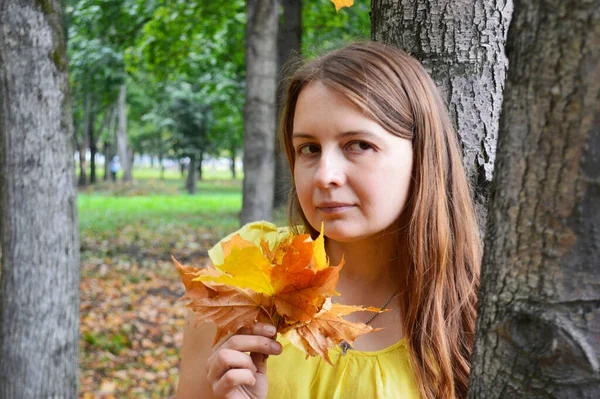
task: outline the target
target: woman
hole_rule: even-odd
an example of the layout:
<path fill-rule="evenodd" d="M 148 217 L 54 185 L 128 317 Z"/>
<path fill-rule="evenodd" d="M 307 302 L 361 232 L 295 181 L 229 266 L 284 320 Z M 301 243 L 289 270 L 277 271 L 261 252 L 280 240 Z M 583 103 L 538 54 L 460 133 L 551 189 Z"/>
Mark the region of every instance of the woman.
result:
<path fill-rule="evenodd" d="M 289 199 L 290 225 L 317 236 L 317 231 L 324 222 L 327 252 L 332 264 L 338 264 L 343 256 L 346 261 L 338 282 L 338 301 L 345 304 L 386 307 L 392 310 L 369 320 L 371 326 L 384 329 L 358 338 L 352 347 L 335 348 L 330 354 L 334 368 L 317 358 L 304 359 L 304 354 L 283 340 L 284 348 L 274 339 L 272 327 L 259 323 L 251 330 L 242 330 L 216 348 L 211 347 L 215 327 L 194 324 L 192 315 L 185 330 L 178 398 L 365 398 L 369 397 L 436 398 L 461 398 L 466 396 L 475 323 L 481 247 L 472 202 L 455 135 L 444 106 L 432 80 L 418 62 L 400 50 L 377 43 L 356 43 L 332 52 L 299 68 L 290 80 L 279 133 L 290 164 L 294 183 Z M 368 315 L 357 313 L 346 317 L 352 321 L 367 322 Z"/>

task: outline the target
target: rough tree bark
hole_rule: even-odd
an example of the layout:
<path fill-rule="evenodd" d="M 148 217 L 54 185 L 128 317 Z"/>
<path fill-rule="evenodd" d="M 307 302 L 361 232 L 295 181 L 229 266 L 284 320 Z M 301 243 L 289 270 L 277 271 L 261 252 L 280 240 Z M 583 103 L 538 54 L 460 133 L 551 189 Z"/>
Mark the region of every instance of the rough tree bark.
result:
<path fill-rule="evenodd" d="M 491 193 L 473 361 L 469 398 L 600 398 L 600 211 L 600 8 L 597 0 L 539 0 L 517 2 L 506 45 L 510 63 L 500 124 L 497 158 Z"/>
<path fill-rule="evenodd" d="M 505 38 L 513 8 L 512 0 L 372 0 L 371 25 L 372 39 L 394 45 L 408 52 L 421 61 L 424 66 L 432 76 L 448 106 L 452 120 L 462 143 L 463 161 L 472 184 L 481 228 L 485 226 L 487 196 L 492 176 L 497 138 L 498 120 L 501 107 L 507 61 L 504 52 Z"/>
<path fill-rule="evenodd" d="M 302 22 L 302 0 L 281 0 L 283 8 L 283 17 L 279 26 L 278 37 L 278 66 L 277 95 L 277 120 L 278 122 L 283 102 L 286 79 L 293 71 L 288 65 L 284 70 L 287 62 L 295 56 L 299 56 L 301 52 Z M 284 151 L 281 151 L 279 143 L 275 140 L 275 169 L 274 192 L 274 207 L 284 206 L 287 200 L 291 182 L 291 178 L 290 169 Z"/>
<path fill-rule="evenodd" d="M 126 86 L 124 82 L 120 87 L 118 102 L 118 118 L 117 141 L 117 153 L 119 157 L 120 164 L 123 170 L 123 182 L 128 182 L 132 180 L 131 161 L 129 154 L 129 151 L 127 143 L 127 127 L 126 104 Z"/>
<path fill-rule="evenodd" d="M 79 238 L 76 200 L 73 131 L 68 83 L 66 51 L 59 0 L 13 0 L 0 2 L 0 239 L 3 252 L 0 297 L 0 398 L 76 398 L 78 394 L 79 266 Z"/>
<path fill-rule="evenodd" d="M 277 39 L 279 0 L 247 0 L 246 57 L 246 100 L 244 112 L 244 167 L 243 200 L 241 219 L 242 224 L 258 220 L 271 220 L 273 205 L 274 159 L 274 144 L 276 111 L 275 107 L 277 62 Z"/>

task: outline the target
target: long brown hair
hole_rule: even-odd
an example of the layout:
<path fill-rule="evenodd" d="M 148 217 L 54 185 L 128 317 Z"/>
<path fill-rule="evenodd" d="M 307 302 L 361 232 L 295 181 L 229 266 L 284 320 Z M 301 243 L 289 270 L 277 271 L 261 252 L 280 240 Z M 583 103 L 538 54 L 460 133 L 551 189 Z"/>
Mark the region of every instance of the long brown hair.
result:
<path fill-rule="evenodd" d="M 408 273 L 403 301 L 404 326 L 411 360 L 422 398 L 466 398 L 475 325 L 481 254 L 481 244 L 469 186 L 463 167 L 457 140 L 445 107 L 433 82 L 419 62 L 401 50 L 375 42 L 354 43 L 300 66 L 289 79 L 279 134 L 293 173 L 295 160 L 292 139 L 294 113 L 299 94 L 308 84 L 318 81 L 339 93 L 391 133 L 412 141 L 414 158 L 409 199 L 401 217 L 407 232 L 400 235 L 400 245 L 408 250 Z M 307 221 L 300 206 L 293 183 L 288 204 L 289 223 L 293 227 L 299 222 L 311 233 L 316 233 Z"/>

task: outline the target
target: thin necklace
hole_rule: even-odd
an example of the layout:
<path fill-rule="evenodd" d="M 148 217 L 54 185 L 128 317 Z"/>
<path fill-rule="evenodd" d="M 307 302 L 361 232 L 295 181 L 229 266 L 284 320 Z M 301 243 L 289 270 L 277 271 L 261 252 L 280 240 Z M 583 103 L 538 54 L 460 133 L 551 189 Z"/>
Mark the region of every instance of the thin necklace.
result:
<path fill-rule="evenodd" d="M 353 349 L 352 347 L 347 341 L 343 340 L 339 345 L 340 346 L 342 355 L 346 355 L 349 349 Z M 399 289 L 397 289 L 390 297 L 381 307 L 380 309 L 382 310 L 386 309 L 387 305 L 395 298 L 399 291 Z M 365 323 L 365 325 L 367 325 L 375 319 L 380 313 L 381 312 L 377 313 L 376 313 L 368 319 Z"/>

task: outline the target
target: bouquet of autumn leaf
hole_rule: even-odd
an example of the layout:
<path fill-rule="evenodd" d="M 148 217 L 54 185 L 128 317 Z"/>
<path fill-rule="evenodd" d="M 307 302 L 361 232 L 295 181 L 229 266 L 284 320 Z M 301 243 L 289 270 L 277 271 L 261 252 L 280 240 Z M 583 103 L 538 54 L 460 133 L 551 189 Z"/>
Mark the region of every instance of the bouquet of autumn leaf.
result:
<path fill-rule="evenodd" d="M 330 297 L 338 295 L 335 289 L 344 260 L 337 266 L 330 266 L 325 252 L 323 230 L 314 242 L 308 234 L 296 235 L 290 232 L 282 234 L 270 223 L 258 222 L 247 225 L 237 233 L 227 237 L 208 252 L 213 264 L 201 269 L 182 265 L 173 258 L 187 292 L 181 299 L 190 300 L 186 306 L 194 311 L 198 322 L 212 322 L 216 324 L 217 331 L 213 345 L 217 344 L 243 327 L 251 328 L 258 321 L 271 324 L 293 344 L 311 356 L 321 355 L 331 365 L 327 350 L 345 341 L 351 344 L 359 336 L 375 330 L 370 326 L 345 320 L 341 316 L 358 311 L 381 312 L 376 308 L 333 304 Z"/>

